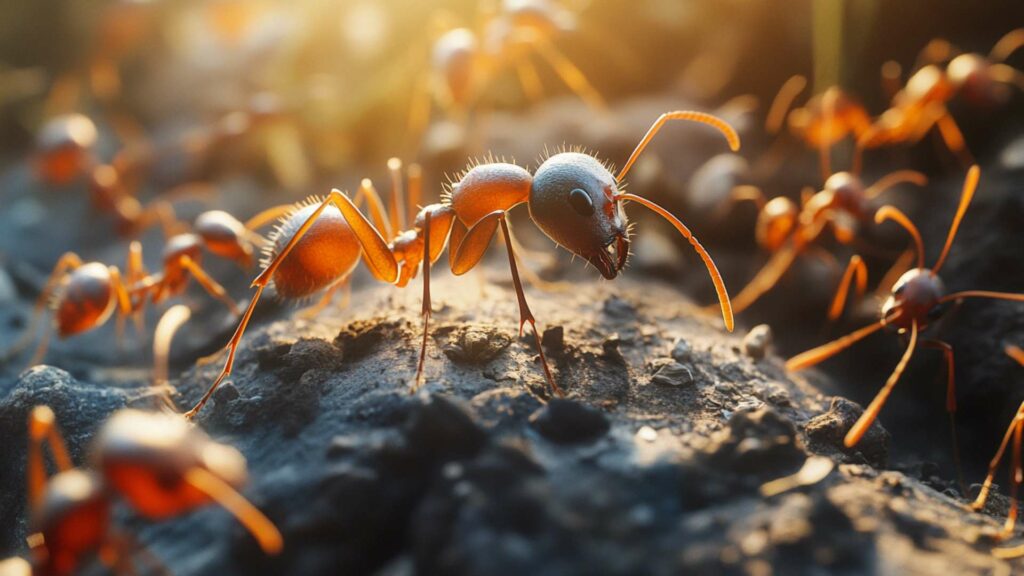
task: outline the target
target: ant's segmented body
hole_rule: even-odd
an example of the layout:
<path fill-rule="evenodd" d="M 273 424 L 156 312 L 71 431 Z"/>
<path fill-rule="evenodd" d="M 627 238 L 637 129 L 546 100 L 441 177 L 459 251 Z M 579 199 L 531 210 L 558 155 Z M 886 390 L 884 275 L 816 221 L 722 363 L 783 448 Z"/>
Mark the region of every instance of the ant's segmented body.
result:
<path fill-rule="evenodd" d="M 279 554 L 283 544 L 278 529 L 237 491 L 247 480 L 245 457 L 232 447 L 214 441 L 178 415 L 124 409 L 113 414 L 101 428 L 94 442 L 90 468 L 74 468 L 52 410 L 38 405 L 29 415 L 29 445 L 27 469 L 32 532 L 32 564 L 10 560 L 0 564 L 0 569 L 21 570 L 20 574 L 62 576 L 75 574 L 95 557 L 121 574 L 135 574 L 129 554 L 145 550 L 128 535 L 115 532 L 110 512 L 116 499 L 125 501 L 133 511 L 151 520 L 162 520 L 182 515 L 212 503 L 218 503 L 238 519 L 267 554 Z M 48 479 L 43 449 L 47 443 L 58 472 Z"/>
<path fill-rule="evenodd" d="M 943 304 L 973 297 L 998 299 L 1024 302 L 1024 295 L 1018 294 L 970 290 L 948 294 L 938 273 L 946 259 L 962 219 L 967 211 L 980 177 L 978 166 L 972 166 L 965 181 L 959 206 L 949 230 L 943 250 L 934 266 L 925 268 L 923 245 L 920 234 L 909 218 L 893 206 L 882 207 L 874 216 L 877 223 L 893 220 L 905 228 L 915 241 L 917 266 L 903 274 L 893 285 L 889 296 L 881 308 L 879 321 L 832 342 L 793 357 L 786 364 L 787 369 L 795 371 L 804 369 L 819 363 L 883 328 L 888 327 L 909 338 L 908 347 L 890 377 L 862 415 L 846 435 L 844 442 L 847 447 L 855 446 L 873 423 L 909 362 L 918 343 L 942 351 L 948 366 L 947 409 L 952 417 L 956 409 L 952 348 L 945 342 L 932 339 L 919 339 L 919 335 L 942 311 Z"/>
<path fill-rule="evenodd" d="M 618 175 L 613 175 L 604 164 L 586 153 L 559 153 L 547 159 L 533 172 L 511 163 L 487 163 L 473 166 L 454 184 L 444 202 L 421 208 L 411 230 L 391 234 L 392 242 L 387 244 L 378 229 L 391 230 L 382 203 L 367 180 L 359 191 L 367 195 L 376 229 L 345 194 L 336 189 L 316 206 L 302 206 L 287 216 L 269 252 L 263 271 L 253 282 L 255 294 L 227 348 L 229 355 L 220 374 L 187 417 L 194 417 L 232 370 L 236 350 L 258 299 L 270 282 L 291 297 L 306 296 L 345 279 L 363 253 L 373 275 L 381 281 L 405 285 L 422 263 L 423 273 L 423 338 L 415 383 L 416 387 L 422 379 L 431 309 L 429 269 L 448 245 L 450 269 L 458 276 L 477 266 L 500 227 L 508 252 L 510 269 L 520 309 L 520 332 L 530 322 L 547 382 L 556 395 L 563 394 L 550 371 L 521 282 L 507 219 L 508 210 L 527 203 L 532 221 L 553 241 L 594 265 L 605 278 L 614 279 L 627 263 L 629 241 L 622 201 L 636 201 L 669 221 L 691 244 L 705 264 L 715 286 L 727 330 L 733 330 L 733 313 L 728 295 L 715 263 L 686 226 L 668 211 L 648 199 L 621 190 L 622 180 L 656 133 L 671 119 L 706 123 L 724 133 L 733 151 L 739 149 L 739 138 L 730 126 L 714 116 L 699 112 L 681 111 L 662 114 L 646 133 Z M 393 194 L 392 208 L 400 205 Z"/>

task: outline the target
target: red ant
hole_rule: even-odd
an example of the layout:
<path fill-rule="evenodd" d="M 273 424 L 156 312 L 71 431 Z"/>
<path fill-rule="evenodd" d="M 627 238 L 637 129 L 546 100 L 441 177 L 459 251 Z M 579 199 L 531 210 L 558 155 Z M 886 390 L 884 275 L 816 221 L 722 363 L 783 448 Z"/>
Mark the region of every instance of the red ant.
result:
<path fill-rule="evenodd" d="M 594 265 L 606 279 L 614 279 L 625 265 L 629 254 L 629 241 L 622 201 L 636 201 L 669 221 L 690 243 L 702 259 L 716 288 L 726 329 L 733 330 L 733 314 L 726 288 L 712 259 L 686 226 L 667 210 L 643 197 L 622 191 L 622 181 L 646 146 L 667 121 L 682 120 L 704 123 L 720 130 L 733 150 L 739 149 L 739 138 L 728 124 L 709 114 L 687 111 L 663 113 L 645 134 L 617 176 L 591 155 L 573 152 L 558 153 L 547 159 L 532 173 L 512 163 L 490 162 L 473 166 L 458 179 L 441 203 L 422 207 L 411 230 L 392 233 L 390 246 L 378 230 L 386 229 L 383 204 L 365 179 L 360 193 L 367 193 L 377 228 L 372 225 L 345 193 L 334 189 L 326 199 L 300 205 L 282 221 L 268 248 L 263 270 L 253 282 L 256 292 L 226 348 L 228 355 L 224 367 L 209 389 L 186 417 L 194 417 L 232 370 L 236 351 L 261 293 L 272 283 L 280 297 L 301 298 L 346 280 L 364 252 L 371 272 L 380 281 L 402 285 L 415 275 L 418 266 L 423 263 L 423 336 L 414 388 L 422 381 L 431 308 L 429 270 L 448 244 L 450 267 L 455 276 L 466 273 L 478 264 L 500 226 L 508 253 L 510 269 L 520 309 L 520 333 L 528 322 L 532 327 L 546 380 L 555 394 L 564 395 L 550 372 L 533 316 L 526 301 L 507 222 L 508 210 L 527 203 L 531 218 L 548 238 Z"/>
<path fill-rule="evenodd" d="M 1013 443 L 1010 470 L 1010 508 L 1003 528 L 999 537 L 1003 538 L 1012 536 L 1018 514 L 1019 505 L 1017 495 L 1018 489 L 1024 475 L 1022 471 L 1022 457 L 1024 446 L 1024 403 L 1022 403 L 1008 427 L 997 451 L 990 463 L 988 472 L 978 496 L 970 506 L 970 510 L 977 511 L 983 509 L 987 500 L 995 475 L 1012 437 Z M 1011 548 L 997 548 L 992 551 L 997 557 L 1007 559 L 1024 556 L 1024 545 Z M 1016 346 L 1008 345 L 1005 350 L 1009 356 L 1024 367 L 1024 350 Z"/>
<path fill-rule="evenodd" d="M 247 477 L 245 458 L 235 448 L 215 442 L 178 415 L 124 409 L 114 413 L 100 429 L 92 449 L 92 469 L 74 467 L 50 407 L 36 406 L 30 414 L 27 472 L 31 514 L 33 567 L 30 573 L 26 562 L 6 561 L 0 567 L 27 573 L 61 576 L 77 573 L 94 556 L 120 574 L 135 574 L 128 553 L 132 547 L 146 552 L 127 535 L 115 533 L 110 517 L 115 498 L 123 500 L 137 513 L 154 521 L 180 516 L 215 502 L 232 514 L 251 533 L 266 554 L 278 554 L 283 547 L 282 536 L 273 523 L 238 492 Z M 42 448 L 47 444 L 58 472 L 49 478 Z"/>
<path fill-rule="evenodd" d="M 962 133 L 946 107 L 947 103 L 959 95 L 977 105 L 988 106 L 1006 101 L 1009 85 L 1024 89 L 1024 74 L 1002 62 L 1024 44 L 1024 29 L 1016 29 L 1003 36 L 995 45 L 987 57 L 976 53 L 964 53 L 956 55 L 957 50 L 945 43 L 933 41 L 922 52 L 921 60 L 925 62 L 892 97 L 891 105 L 859 139 L 854 162 L 859 165 L 863 149 L 899 143 L 916 143 L 935 126 L 947 147 L 967 165 L 973 162 Z M 889 62 L 883 69 L 883 77 L 891 84 L 899 82 L 899 64 Z"/>
<path fill-rule="evenodd" d="M 919 342 L 919 334 L 931 322 L 937 319 L 944 309 L 943 304 L 969 298 L 989 298 L 1024 302 L 1024 294 L 971 290 L 947 294 L 944 284 L 938 274 L 947 257 L 960 224 L 968 208 L 978 183 L 980 171 L 976 165 L 969 169 L 964 185 L 959 206 L 951 225 L 941 254 L 932 268 L 925 268 L 923 245 L 920 234 L 909 218 L 893 206 L 882 207 L 875 215 L 876 224 L 891 220 L 905 228 L 914 241 L 918 266 L 903 274 L 893 285 L 889 296 L 882 306 L 879 321 L 834 341 L 793 357 L 786 364 L 787 370 L 796 371 L 816 365 L 886 326 L 895 329 L 898 334 L 908 336 L 909 342 L 906 351 L 883 387 L 845 437 L 844 444 L 848 447 L 855 446 L 873 423 L 910 360 Z M 956 409 L 954 374 L 953 350 L 949 344 L 930 338 L 920 340 L 921 345 L 941 350 L 947 363 L 947 394 L 946 407 L 952 419 Z"/>
<path fill-rule="evenodd" d="M 495 14 L 486 14 L 479 30 L 462 27 L 450 29 L 437 38 L 432 47 L 430 76 L 423 80 L 417 92 L 422 96 L 413 102 L 409 120 L 410 134 L 420 134 L 428 122 L 430 113 L 430 97 L 432 93 L 444 110 L 462 115 L 480 98 L 483 91 L 496 75 L 509 67 L 514 67 L 525 94 L 532 101 L 540 100 L 543 89 L 539 75 L 529 57 L 535 53 L 544 60 L 571 90 L 593 109 L 603 111 L 607 108 L 605 101 L 579 68 L 555 46 L 552 39 L 575 28 L 575 16 L 552 0 L 503 0 Z"/>
<path fill-rule="evenodd" d="M 827 227 L 831 225 L 836 241 L 847 246 L 856 240 L 859 225 L 868 221 L 872 213 L 870 202 L 887 190 L 899 184 L 908 183 L 924 186 L 928 179 L 919 172 L 908 170 L 895 171 L 881 178 L 869 187 L 865 185 L 856 171 L 831 173 L 829 145 L 833 138 L 819 139 L 823 185 L 821 191 L 813 192 L 808 188 L 804 190 L 800 205 L 787 197 L 781 196 L 766 200 L 763 191 L 755 186 L 739 186 L 733 190 L 728 202 L 751 201 L 757 205 L 759 211 L 755 227 L 755 238 L 759 246 L 773 255 L 757 274 L 733 299 L 734 312 L 738 313 L 748 308 L 775 285 L 800 255 L 812 249 Z M 867 282 L 867 271 L 861 256 L 852 255 L 829 312 L 829 318 L 833 320 L 840 316 L 847 294 L 847 286 L 851 279 L 856 279 L 858 294 L 864 294 Z M 824 125 L 829 125 L 841 93 L 830 90 L 823 95 Z M 822 132 L 834 133 L 825 127 Z"/>
<path fill-rule="evenodd" d="M 115 314 L 118 319 L 118 334 L 120 338 L 124 317 L 133 316 L 138 329 L 142 331 L 142 314 L 148 304 L 157 304 L 184 293 L 190 278 L 194 278 L 209 294 L 221 302 L 235 315 L 239 313 L 235 303 L 222 286 L 207 274 L 202 267 L 202 251 L 204 247 L 215 255 L 231 260 L 246 268 L 252 264 L 255 238 L 260 238 L 252 230 L 279 214 L 280 207 L 259 214 L 244 225 L 223 211 L 208 211 L 197 218 L 193 232 L 175 235 L 168 240 L 163 252 L 163 270 L 152 275 L 144 268 L 141 243 L 134 241 L 130 244 L 125 275 L 117 267 L 97 262 L 84 262 L 75 252 L 68 252 L 59 259 L 37 300 L 32 320 L 24 335 L 5 355 L 11 357 L 29 344 L 37 331 L 36 326 L 48 306 L 54 312 L 53 330 L 61 339 L 91 330 L 104 324 Z M 41 362 L 48 347 L 50 331 L 46 331 L 33 356 L 30 366 Z"/>

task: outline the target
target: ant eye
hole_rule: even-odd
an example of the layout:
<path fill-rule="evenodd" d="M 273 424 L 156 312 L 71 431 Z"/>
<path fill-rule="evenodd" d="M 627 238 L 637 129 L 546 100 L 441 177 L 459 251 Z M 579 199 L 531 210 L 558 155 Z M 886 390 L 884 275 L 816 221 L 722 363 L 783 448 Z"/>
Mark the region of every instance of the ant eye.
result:
<path fill-rule="evenodd" d="M 593 203 L 589 195 L 583 190 L 578 188 L 571 191 L 568 198 L 569 202 L 577 213 L 583 216 L 590 216 L 594 214 L 595 210 Z"/>

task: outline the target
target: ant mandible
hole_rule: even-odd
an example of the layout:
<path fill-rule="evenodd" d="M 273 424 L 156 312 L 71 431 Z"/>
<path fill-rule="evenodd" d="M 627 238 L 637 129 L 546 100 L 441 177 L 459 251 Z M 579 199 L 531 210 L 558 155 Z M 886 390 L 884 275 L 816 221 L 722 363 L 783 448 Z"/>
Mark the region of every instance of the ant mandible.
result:
<path fill-rule="evenodd" d="M 251 533 L 265 553 L 278 554 L 283 546 L 281 534 L 271 521 L 237 491 L 247 481 L 246 461 L 234 447 L 218 443 L 177 415 L 124 409 L 113 414 L 99 431 L 93 445 L 90 469 L 74 467 L 51 408 L 37 405 L 30 413 L 27 470 L 32 532 L 31 539 L 34 573 L 61 576 L 77 573 L 90 556 L 95 556 L 122 574 L 133 574 L 130 559 L 121 557 L 131 548 L 145 549 L 128 536 L 115 533 L 111 525 L 111 514 L 115 496 L 126 502 L 133 511 L 151 520 L 161 520 L 183 515 L 211 503 L 219 504 L 234 516 Z M 58 472 L 48 479 L 43 446 L 47 444 Z M 10 564 L 24 569 L 25 562 Z"/>
<path fill-rule="evenodd" d="M 53 312 L 53 330 L 61 339 L 92 330 L 104 324 L 113 316 L 117 315 L 119 339 L 125 317 L 133 316 L 138 330 L 142 331 L 142 315 L 148 303 L 155 305 L 184 293 L 190 278 L 194 278 L 209 294 L 221 302 L 236 316 L 239 312 L 235 303 L 220 284 L 206 273 L 202 266 L 202 248 L 248 269 L 253 260 L 254 241 L 258 236 L 252 231 L 274 216 L 280 208 L 274 208 L 251 219 L 245 225 L 224 211 L 207 211 L 197 218 L 192 232 L 175 235 L 168 240 L 163 251 L 163 266 L 161 272 L 150 274 L 144 266 L 141 243 L 134 241 L 130 243 L 126 269 L 123 275 L 118 267 L 97 262 L 85 262 L 74 252 L 65 253 L 57 262 L 37 300 L 31 321 L 24 334 L 4 356 L 13 357 L 33 340 L 40 319 L 48 306 Z M 34 365 L 42 361 L 48 348 L 50 333 L 48 329 L 38 344 L 29 365 Z"/>
<path fill-rule="evenodd" d="M 594 265 L 605 278 L 614 279 L 627 263 L 630 245 L 622 201 L 635 201 L 666 219 L 687 239 L 703 261 L 715 286 L 726 328 L 731 332 L 734 325 L 731 303 L 722 278 L 709 254 L 681 221 L 652 200 L 622 191 L 622 181 L 641 153 L 667 121 L 682 120 L 703 123 L 718 129 L 726 138 L 732 150 L 738 150 L 741 141 L 731 126 L 711 114 L 689 111 L 663 113 L 648 130 L 616 177 L 607 166 L 589 154 L 563 151 L 548 158 L 533 173 L 515 164 L 492 162 L 473 166 L 462 175 L 441 203 L 428 205 L 418 212 L 413 230 L 393 233 L 390 246 L 345 193 L 334 189 L 323 201 L 301 205 L 282 221 L 270 244 L 262 273 L 253 282 L 256 292 L 226 348 L 229 354 L 221 373 L 186 417 L 193 418 L 232 370 L 236 350 L 256 304 L 264 289 L 272 282 L 280 296 L 291 299 L 307 296 L 342 281 L 356 266 L 363 251 L 372 274 L 381 281 L 402 285 L 415 275 L 416 268 L 423 263 L 423 337 L 414 388 L 422 381 L 431 308 L 429 270 L 448 244 L 450 267 L 455 276 L 466 273 L 479 263 L 500 226 L 509 257 L 510 269 L 520 311 L 520 334 L 527 322 L 531 325 L 547 383 L 555 394 L 563 395 L 548 366 L 534 318 L 523 291 L 506 215 L 515 206 L 527 203 L 531 218 L 551 240 Z M 383 205 L 371 187 L 363 184 L 379 226 L 384 228 Z"/>
<path fill-rule="evenodd" d="M 832 342 L 802 353 L 787 361 L 786 366 L 789 371 L 797 371 L 816 365 L 886 326 L 895 329 L 898 334 L 908 336 L 909 343 L 904 354 L 885 384 L 843 439 L 846 447 L 855 447 L 876 418 L 909 362 L 919 342 L 919 333 L 944 312 L 943 304 L 969 298 L 987 298 L 1024 302 L 1024 294 L 971 290 L 946 294 L 944 284 L 938 274 L 947 257 L 961 222 L 968 208 L 980 178 L 980 169 L 972 165 L 966 177 L 959 206 L 950 227 L 944 247 L 934 267 L 925 268 L 923 243 L 919 231 L 906 215 L 893 206 L 882 207 L 875 215 L 876 224 L 891 220 L 905 228 L 914 240 L 917 262 L 917 266 L 903 274 L 892 286 L 891 293 L 882 306 L 879 321 Z M 956 409 L 953 350 L 949 344 L 935 339 L 921 339 L 919 344 L 942 351 L 947 365 L 947 387 L 946 408 L 952 420 Z"/>
<path fill-rule="evenodd" d="M 1017 497 L 1018 489 L 1024 475 L 1022 471 L 1022 456 L 1024 448 L 1024 402 L 1022 402 L 1006 431 L 999 447 L 990 463 L 988 472 L 977 498 L 968 507 L 975 512 L 983 509 L 988 498 L 995 474 L 1012 437 L 1013 443 L 1010 470 L 1010 507 L 1000 538 L 1012 536 L 1018 514 L 1019 501 Z M 1000 558 L 1008 559 L 1024 556 L 1024 545 L 1010 548 L 995 548 L 992 553 Z M 1006 354 L 1024 367 L 1024 349 L 1009 344 L 1005 349 Z"/>

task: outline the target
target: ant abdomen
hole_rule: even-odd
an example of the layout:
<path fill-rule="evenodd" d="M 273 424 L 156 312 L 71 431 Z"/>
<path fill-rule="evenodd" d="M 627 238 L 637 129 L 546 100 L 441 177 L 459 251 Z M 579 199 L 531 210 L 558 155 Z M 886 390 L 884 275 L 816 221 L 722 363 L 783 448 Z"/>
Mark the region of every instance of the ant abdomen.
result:
<path fill-rule="evenodd" d="M 339 210 L 333 206 L 327 206 L 274 272 L 271 278 L 278 296 L 289 299 L 306 297 L 328 287 L 351 273 L 358 263 L 361 253 L 361 247 L 355 234 Z M 287 245 L 318 206 L 318 201 L 299 208 L 283 219 L 278 228 L 270 236 L 269 249 L 264 252 L 264 267 Z"/>

